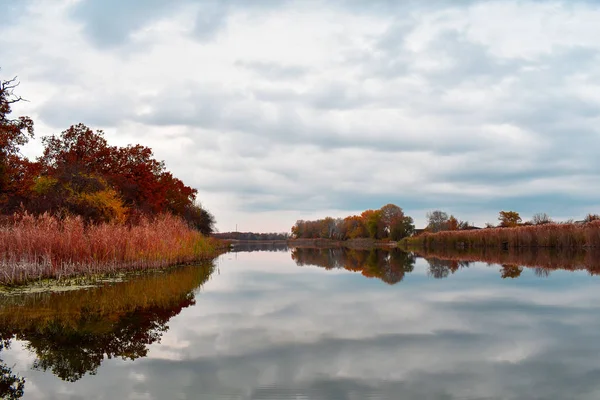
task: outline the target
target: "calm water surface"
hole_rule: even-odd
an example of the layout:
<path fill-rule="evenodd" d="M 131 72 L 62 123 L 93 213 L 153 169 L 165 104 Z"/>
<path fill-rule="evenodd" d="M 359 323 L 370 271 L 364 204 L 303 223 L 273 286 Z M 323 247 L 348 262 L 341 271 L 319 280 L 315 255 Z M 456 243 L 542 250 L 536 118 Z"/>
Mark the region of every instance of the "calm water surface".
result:
<path fill-rule="evenodd" d="M 298 249 L 244 249 L 223 255 L 211 265 L 183 268 L 106 287 L 65 293 L 0 298 L 0 378 L 0 391 L 19 397 L 19 382 L 26 399 L 458 399 L 600 399 L 600 278 L 585 271 L 548 270 L 418 258 L 401 252 Z"/>

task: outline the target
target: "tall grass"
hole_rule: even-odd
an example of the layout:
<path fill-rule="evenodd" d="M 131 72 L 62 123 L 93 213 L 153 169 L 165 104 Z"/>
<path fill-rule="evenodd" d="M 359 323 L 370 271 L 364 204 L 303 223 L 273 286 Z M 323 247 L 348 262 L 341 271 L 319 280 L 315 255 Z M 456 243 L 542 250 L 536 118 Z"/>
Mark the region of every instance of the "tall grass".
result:
<path fill-rule="evenodd" d="M 478 230 L 458 231 L 444 231 L 436 233 L 426 233 L 413 237 L 403 239 L 402 244 L 406 246 L 417 246 L 423 248 L 437 248 L 444 247 L 463 248 L 494 247 L 498 248 L 541 247 L 568 249 L 595 247 L 600 247 L 600 221 L 594 221 L 584 224 L 549 224 L 517 227 L 513 228 L 491 228 Z"/>
<path fill-rule="evenodd" d="M 125 271 L 156 269 L 213 258 L 220 253 L 221 244 L 218 240 L 206 237 L 188 227 L 184 221 L 171 215 L 161 215 L 152 220 L 143 220 L 138 224 L 133 226 L 111 223 L 86 226 L 80 217 L 68 217 L 61 219 L 45 214 L 37 217 L 25 214 L 4 221 L 0 229 L 0 285 L 11 285 L 44 278 L 63 278 L 82 275 L 108 274 Z"/>

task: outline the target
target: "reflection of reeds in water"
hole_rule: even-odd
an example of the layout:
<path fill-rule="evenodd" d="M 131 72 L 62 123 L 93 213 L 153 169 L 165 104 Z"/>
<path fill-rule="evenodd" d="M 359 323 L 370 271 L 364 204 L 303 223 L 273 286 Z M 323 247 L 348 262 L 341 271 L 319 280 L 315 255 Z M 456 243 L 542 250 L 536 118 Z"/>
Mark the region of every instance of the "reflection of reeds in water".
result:
<path fill-rule="evenodd" d="M 60 278 L 78 275 L 106 274 L 129 270 L 140 270 L 152 268 L 161 268 L 215 257 L 219 251 L 219 242 L 213 239 L 204 237 L 199 233 L 189 228 L 181 219 L 168 215 L 162 215 L 152 221 L 146 220 L 135 226 L 130 226 L 115 224 L 104 224 L 85 226 L 81 218 L 68 217 L 62 220 L 46 215 L 35 217 L 26 215 L 0 227 L 0 284 L 15 284 L 42 278 Z"/>
<path fill-rule="evenodd" d="M 436 233 L 425 233 L 414 237 L 403 239 L 402 244 L 410 246 L 417 246 L 426 248 L 459 247 L 467 248 L 482 247 L 508 248 L 513 247 L 542 247 L 568 249 L 574 248 L 595 247 L 600 248 L 600 221 L 594 221 L 584 224 L 550 224 L 518 227 L 512 228 L 491 228 L 476 230 L 443 231 Z"/>
<path fill-rule="evenodd" d="M 425 258 L 432 265 L 436 266 L 444 265 L 453 273 L 461 267 L 466 266 L 471 262 L 484 262 L 490 264 L 497 264 L 502 266 L 501 272 L 503 277 L 518 277 L 523 267 L 534 268 L 536 275 L 541 277 L 548 276 L 551 270 L 586 270 L 593 275 L 600 274 L 600 249 L 555 249 L 535 248 L 531 249 L 521 248 L 511 248 L 504 250 L 494 248 L 466 249 L 439 248 L 434 250 L 421 249 L 414 251 L 417 256 Z"/>
<path fill-rule="evenodd" d="M 146 309 L 154 307 L 168 308 L 190 297 L 195 289 L 202 285 L 208 278 L 213 268 L 212 263 L 201 266 L 185 266 L 158 273 L 149 273 L 124 282 L 109 284 L 94 288 L 61 292 L 23 294 L 3 297 L 0 307 L 0 327 L 22 330 L 32 329 L 41 330 L 50 323 L 74 329 L 81 326 L 81 321 L 92 316 L 110 321 L 117 320 L 122 316 L 137 309 Z"/>
<path fill-rule="evenodd" d="M 292 249 L 292 258 L 299 266 L 310 265 L 318 266 L 328 269 L 344 269 L 350 271 L 359 272 L 366 277 L 379 279 L 389 284 L 394 284 L 399 282 L 403 279 L 405 274 L 413 271 L 415 259 L 412 255 L 396 249 L 375 248 L 368 250 L 351 249 L 342 247 L 326 248 L 312 248 L 302 247 Z"/>
<path fill-rule="evenodd" d="M 214 269 L 212 263 L 201 266 L 186 266 L 163 272 L 144 275 L 128 281 L 85 290 L 63 292 L 8 296 L 4 297 L 0 309 L 0 339 L 7 341 L 14 337 L 28 342 L 27 347 L 38 355 L 33 367 L 44 370 L 50 370 L 62 379 L 70 381 L 78 380 L 87 373 L 96 371 L 105 358 L 120 357 L 126 359 L 133 359 L 146 356 L 148 345 L 157 341 L 167 329 L 166 323 L 184 308 L 194 304 L 194 291 L 206 281 Z"/>

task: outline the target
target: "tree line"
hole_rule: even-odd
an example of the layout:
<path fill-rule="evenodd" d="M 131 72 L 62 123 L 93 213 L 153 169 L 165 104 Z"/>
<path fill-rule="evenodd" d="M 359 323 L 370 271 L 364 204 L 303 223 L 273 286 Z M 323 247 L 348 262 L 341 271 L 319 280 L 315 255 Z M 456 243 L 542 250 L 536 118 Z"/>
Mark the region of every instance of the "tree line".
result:
<path fill-rule="evenodd" d="M 11 105 L 24 99 L 15 94 L 18 80 L 0 80 L 0 214 L 7 215 L 23 211 L 35 214 L 49 213 L 60 216 L 69 215 L 79 215 L 87 222 L 94 223 L 105 222 L 134 223 L 142 217 L 168 213 L 181 217 L 194 228 L 205 234 L 212 233 L 215 221 L 213 215 L 197 203 L 197 190 L 186 185 L 166 170 L 164 162 L 156 160 L 151 149 L 138 144 L 121 147 L 109 145 L 101 130 L 94 131 L 83 124 L 73 125 L 60 134 L 42 138 L 43 154 L 35 160 L 30 160 L 21 155 L 20 150 L 34 135 L 34 123 L 30 117 L 11 118 Z"/>
<path fill-rule="evenodd" d="M 290 238 L 290 233 L 277 233 L 273 232 L 269 233 L 243 232 L 223 232 L 221 233 L 214 233 L 212 236 L 218 239 L 232 240 L 251 241 L 284 241 Z"/>
<path fill-rule="evenodd" d="M 392 204 L 387 204 L 377 210 L 367 210 L 358 215 L 349 216 L 345 218 L 333 218 L 329 217 L 313 221 L 298 220 L 291 229 L 292 237 L 298 239 L 327 239 L 342 240 L 362 238 L 368 238 L 380 240 L 388 239 L 396 241 L 413 234 L 415 228 L 413 219 L 405 215 L 403 211 L 399 206 Z"/>
<path fill-rule="evenodd" d="M 291 229 L 291 239 L 322 239 L 343 240 L 364 238 L 399 241 L 404 238 L 425 233 L 435 233 L 449 231 L 465 231 L 483 229 L 472 225 L 469 221 L 458 220 L 455 216 L 440 210 L 431 211 L 426 214 L 427 226 L 423 229 L 415 229 L 413 219 L 405 214 L 399 206 L 392 204 L 388 204 L 377 210 L 367 210 L 358 215 L 349 216 L 344 218 L 336 218 L 328 217 L 316 220 L 298 220 Z M 523 221 L 519 213 L 515 211 L 499 211 L 498 224 L 487 223 L 485 228 L 512 228 L 522 226 L 541 225 L 555 223 L 546 213 L 535 213 L 531 220 Z M 568 221 L 564 224 L 585 223 L 600 220 L 600 216 L 596 214 L 588 214 L 583 221 Z"/>

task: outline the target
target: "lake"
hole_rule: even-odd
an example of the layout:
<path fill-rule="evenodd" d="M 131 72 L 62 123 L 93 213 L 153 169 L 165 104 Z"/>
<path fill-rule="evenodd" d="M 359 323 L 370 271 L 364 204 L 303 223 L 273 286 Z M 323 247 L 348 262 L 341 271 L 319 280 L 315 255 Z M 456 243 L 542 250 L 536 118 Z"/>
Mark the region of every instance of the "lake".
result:
<path fill-rule="evenodd" d="M 290 249 L 284 245 L 240 247 L 209 264 L 184 267 L 95 288 L 59 293 L 0 296 L 0 392 L 11 398 L 48 399 L 466 399 L 600 399 L 600 277 L 570 262 L 538 268 L 445 258 L 424 258 L 398 250 Z"/>

